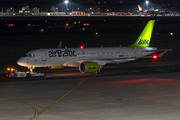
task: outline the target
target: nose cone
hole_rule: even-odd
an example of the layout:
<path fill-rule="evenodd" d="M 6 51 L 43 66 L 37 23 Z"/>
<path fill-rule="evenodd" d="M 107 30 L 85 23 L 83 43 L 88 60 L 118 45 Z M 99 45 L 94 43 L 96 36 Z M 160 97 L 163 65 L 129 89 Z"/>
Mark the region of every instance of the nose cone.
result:
<path fill-rule="evenodd" d="M 26 61 L 22 58 L 20 58 L 17 62 L 18 65 L 23 66 L 27 66 L 27 61 Z"/>

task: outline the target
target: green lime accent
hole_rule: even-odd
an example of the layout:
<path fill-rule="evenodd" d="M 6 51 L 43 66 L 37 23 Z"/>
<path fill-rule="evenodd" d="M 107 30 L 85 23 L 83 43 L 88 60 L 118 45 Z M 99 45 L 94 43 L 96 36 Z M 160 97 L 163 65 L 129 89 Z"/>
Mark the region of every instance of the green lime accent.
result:
<path fill-rule="evenodd" d="M 35 66 L 34 66 L 32 67 L 31 68 L 31 69 L 35 69 Z"/>
<path fill-rule="evenodd" d="M 53 69 L 61 69 L 65 67 L 63 66 L 53 66 L 52 70 Z"/>
<path fill-rule="evenodd" d="M 62 48 L 62 42 L 60 42 L 58 46 L 58 48 Z"/>
<path fill-rule="evenodd" d="M 162 57 L 168 50 L 165 50 L 165 51 L 158 55 L 158 57 Z"/>
<path fill-rule="evenodd" d="M 81 67 L 81 71 L 84 73 L 94 73 L 98 71 L 99 70 L 99 66 L 98 63 L 94 62 L 86 62 L 82 63 L 80 67 Z"/>
<path fill-rule="evenodd" d="M 149 47 L 152 34 L 154 26 L 155 20 L 150 20 L 145 27 L 138 38 L 134 44 L 130 45 L 130 47 Z"/>

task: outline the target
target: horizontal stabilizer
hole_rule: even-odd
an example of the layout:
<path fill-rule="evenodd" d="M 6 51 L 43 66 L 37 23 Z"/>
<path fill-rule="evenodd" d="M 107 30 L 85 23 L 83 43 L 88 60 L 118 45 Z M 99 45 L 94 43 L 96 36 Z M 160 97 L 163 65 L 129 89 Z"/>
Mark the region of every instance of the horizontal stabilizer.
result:
<path fill-rule="evenodd" d="M 172 49 L 168 49 L 164 51 L 158 55 L 157 56 L 158 58 L 163 56 L 167 51 L 172 51 Z M 143 57 L 146 58 L 153 58 L 155 56 L 145 56 L 147 57 Z"/>

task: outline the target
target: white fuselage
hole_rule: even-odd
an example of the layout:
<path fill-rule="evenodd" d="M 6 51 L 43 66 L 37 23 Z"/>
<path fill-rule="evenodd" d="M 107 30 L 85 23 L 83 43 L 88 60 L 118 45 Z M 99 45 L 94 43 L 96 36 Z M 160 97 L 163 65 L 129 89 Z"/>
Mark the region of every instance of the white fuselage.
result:
<path fill-rule="evenodd" d="M 25 56 L 20 58 L 17 63 L 22 66 L 25 66 L 29 68 L 32 67 L 48 67 L 52 68 L 60 66 L 74 67 L 78 67 L 80 63 L 87 61 L 95 62 L 98 63 L 99 66 L 102 66 L 108 63 L 121 63 L 130 61 L 134 60 L 138 58 L 141 58 L 153 53 L 153 52 L 157 50 L 157 48 L 149 47 L 104 47 L 100 48 L 82 48 L 84 49 L 76 48 L 55 48 L 43 49 L 39 49 L 28 52 L 27 52 Z"/>

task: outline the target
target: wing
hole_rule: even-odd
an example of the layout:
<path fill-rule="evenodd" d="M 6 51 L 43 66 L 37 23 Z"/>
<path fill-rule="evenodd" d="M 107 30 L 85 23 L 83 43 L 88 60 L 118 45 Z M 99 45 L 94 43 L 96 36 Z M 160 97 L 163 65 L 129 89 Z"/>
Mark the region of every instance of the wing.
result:
<path fill-rule="evenodd" d="M 112 59 L 104 59 L 100 58 L 102 59 L 92 58 L 85 58 L 81 59 L 71 60 L 64 63 L 63 66 L 72 67 L 78 67 L 79 65 L 80 64 L 84 62 L 94 62 L 98 63 L 99 66 L 104 66 L 105 64 L 112 63 L 121 63 L 131 61 L 136 60 L 136 58 L 120 58 L 116 59 L 118 58 Z"/>

